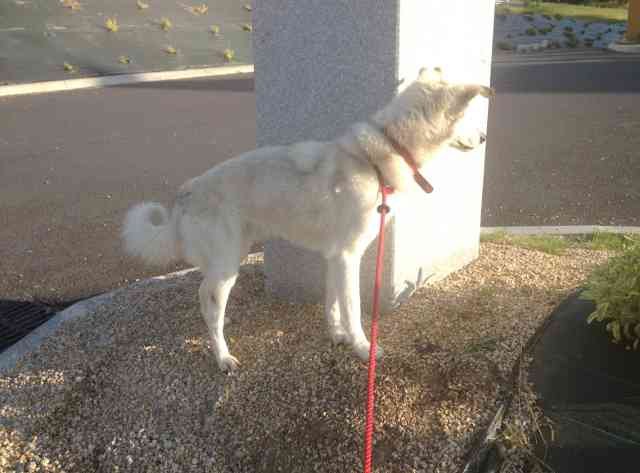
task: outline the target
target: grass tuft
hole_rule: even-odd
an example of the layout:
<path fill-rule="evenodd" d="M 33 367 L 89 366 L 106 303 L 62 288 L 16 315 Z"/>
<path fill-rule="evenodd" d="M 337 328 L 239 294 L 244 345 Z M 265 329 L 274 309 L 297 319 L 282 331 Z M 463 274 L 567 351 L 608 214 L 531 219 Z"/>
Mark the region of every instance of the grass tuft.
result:
<path fill-rule="evenodd" d="M 73 65 L 67 62 L 64 62 L 63 67 L 64 71 L 69 73 L 73 73 L 77 72 L 77 68 Z"/>
<path fill-rule="evenodd" d="M 107 18 L 104 25 L 107 30 L 111 32 L 116 32 L 119 30 L 119 26 L 116 18 L 114 17 L 109 17 L 111 18 Z"/>
<path fill-rule="evenodd" d="M 235 56 L 235 54 L 234 50 L 230 49 L 225 49 L 223 53 L 223 56 L 226 62 L 232 62 Z"/>
<path fill-rule="evenodd" d="M 166 31 L 170 30 L 173 26 L 173 25 L 170 19 L 165 17 L 160 20 L 160 27 L 165 31 Z"/>

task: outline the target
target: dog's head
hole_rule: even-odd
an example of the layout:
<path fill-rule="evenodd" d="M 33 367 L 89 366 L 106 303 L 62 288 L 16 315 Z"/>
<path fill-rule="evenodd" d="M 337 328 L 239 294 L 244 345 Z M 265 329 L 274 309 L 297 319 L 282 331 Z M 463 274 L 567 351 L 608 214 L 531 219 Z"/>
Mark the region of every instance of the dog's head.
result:
<path fill-rule="evenodd" d="M 431 154 L 444 147 L 450 146 L 463 151 L 468 151 L 481 145 L 487 140 L 484 125 L 486 114 L 480 113 L 486 110 L 486 100 L 494 95 L 493 89 L 483 85 L 469 84 L 454 84 L 445 80 L 439 68 L 427 69 L 423 67 L 417 80 L 410 85 L 386 107 L 375 115 L 375 120 L 383 126 L 386 132 L 413 151 L 420 164 L 427 160 Z"/>

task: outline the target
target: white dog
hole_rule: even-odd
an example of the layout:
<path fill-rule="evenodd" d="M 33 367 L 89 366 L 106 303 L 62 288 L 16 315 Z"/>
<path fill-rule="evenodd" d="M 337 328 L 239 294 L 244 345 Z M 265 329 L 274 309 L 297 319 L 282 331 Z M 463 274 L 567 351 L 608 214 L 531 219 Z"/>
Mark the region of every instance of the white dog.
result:
<path fill-rule="evenodd" d="M 369 344 L 361 325 L 360 314 L 359 268 L 362 254 L 376 236 L 380 198 L 380 178 L 397 192 L 406 191 L 421 179 L 417 169 L 444 147 L 452 146 L 464 150 L 474 149 L 487 139 L 484 131 L 464 118 L 471 101 L 492 96 L 492 89 L 479 85 L 453 85 L 443 80 L 439 69 L 422 69 L 417 80 L 367 121 L 355 124 L 342 136 L 332 142 L 303 142 L 286 146 L 263 147 L 229 160 L 184 184 L 178 194 L 171 214 L 157 203 L 140 203 L 128 212 L 124 225 L 123 236 L 127 252 L 153 264 L 164 264 L 180 259 L 200 268 L 204 278 L 199 290 L 201 309 L 209 330 L 219 368 L 226 371 L 236 369 L 240 363 L 229 352 L 223 333 L 226 302 L 238 275 L 238 268 L 253 243 L 274 237 L 283 238 L 303 247 L 320 252 L 328 261 L 325 313 L 333 342 L 349 344 L 361 359 L 368 360 Z"/>

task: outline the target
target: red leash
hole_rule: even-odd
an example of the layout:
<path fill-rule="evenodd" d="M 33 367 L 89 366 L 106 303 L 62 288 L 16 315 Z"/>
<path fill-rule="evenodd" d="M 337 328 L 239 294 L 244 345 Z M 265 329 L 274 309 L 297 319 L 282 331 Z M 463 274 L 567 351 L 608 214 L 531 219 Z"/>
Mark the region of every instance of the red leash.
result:
<path fill-rule="evenodd" d="M 373 298 L 368 372 L 364 451 L 364 473 L 372 473 L 372 440 L 374 428 L 376 360 L 379 308 L 379 298 L 382 281 L 384 242 L 384 234 L 385 216 L 391 210 L 387 204 L 387 196 L 394 191 L 392 187 L 385 185 L 383 176 L 379 169 L 374 165 L 378 177 L 382 198 L 382 203 L 377 209 L 380 214 L 380 225 L 378 239 L 375 279 Z M 383 130 L 383 134 L 394 149 L 404 160 L 413 172 L 414 179 L 424 192 L 431 193 L 433 188 L 420 172 L 416 161 L 411 152 Z"/>
<path fill-rule="evenodd" d="M 372 463 L 372 441 L 374 426 L 375 390 L 376 366 L 376 353 L 378 329 L 379 303 L 379 295 L 381 287 L 382 279 L 384 244 L 384 232 L 385 216 L 390 210 L 387 204 L 387 195 L 394 190 L 384 184 L 382 177 L 378 170 L 378 175 L 382 197 L 382 203 L 377 209 L 380 214 L 380 226 L 379 230 L 374 288 L 371 326 L 369 360 L 368 371 L 366 415 L 364 447 L 364 473 L 371 473 Z"/>

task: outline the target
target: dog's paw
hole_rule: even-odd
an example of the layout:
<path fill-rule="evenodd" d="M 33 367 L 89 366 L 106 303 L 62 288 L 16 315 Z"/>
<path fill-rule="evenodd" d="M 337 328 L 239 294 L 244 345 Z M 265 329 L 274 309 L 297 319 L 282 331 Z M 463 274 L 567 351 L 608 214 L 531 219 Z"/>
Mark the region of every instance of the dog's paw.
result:
<path fill-rule="evenodd" d="M 332 330 L 330 334 L 333 345 L 349 345 L 351 341 L 351 337 L 342 329 L 335 329 L 337 330 Z"/>
<path fill-rule="evenodd" d="M 227 373 L 231 373 L 235 371 L 240 367 L 240 363 L 238 359 L 232 355 L 228 354 L 228 355 L 221 357 L 218 361 L 218 365 L 221 371 Z"/>
<path fill-rule="evenodd" d="M 354 353 L 363 361 L 366 362 L 369 360 L 370 344 L 369 342 L 362 342 L 353 346 Z M 376 350 L 376 359 L 378 360 L 382 358 L 384 351 L 381 346 L 377 343 Z"/>

